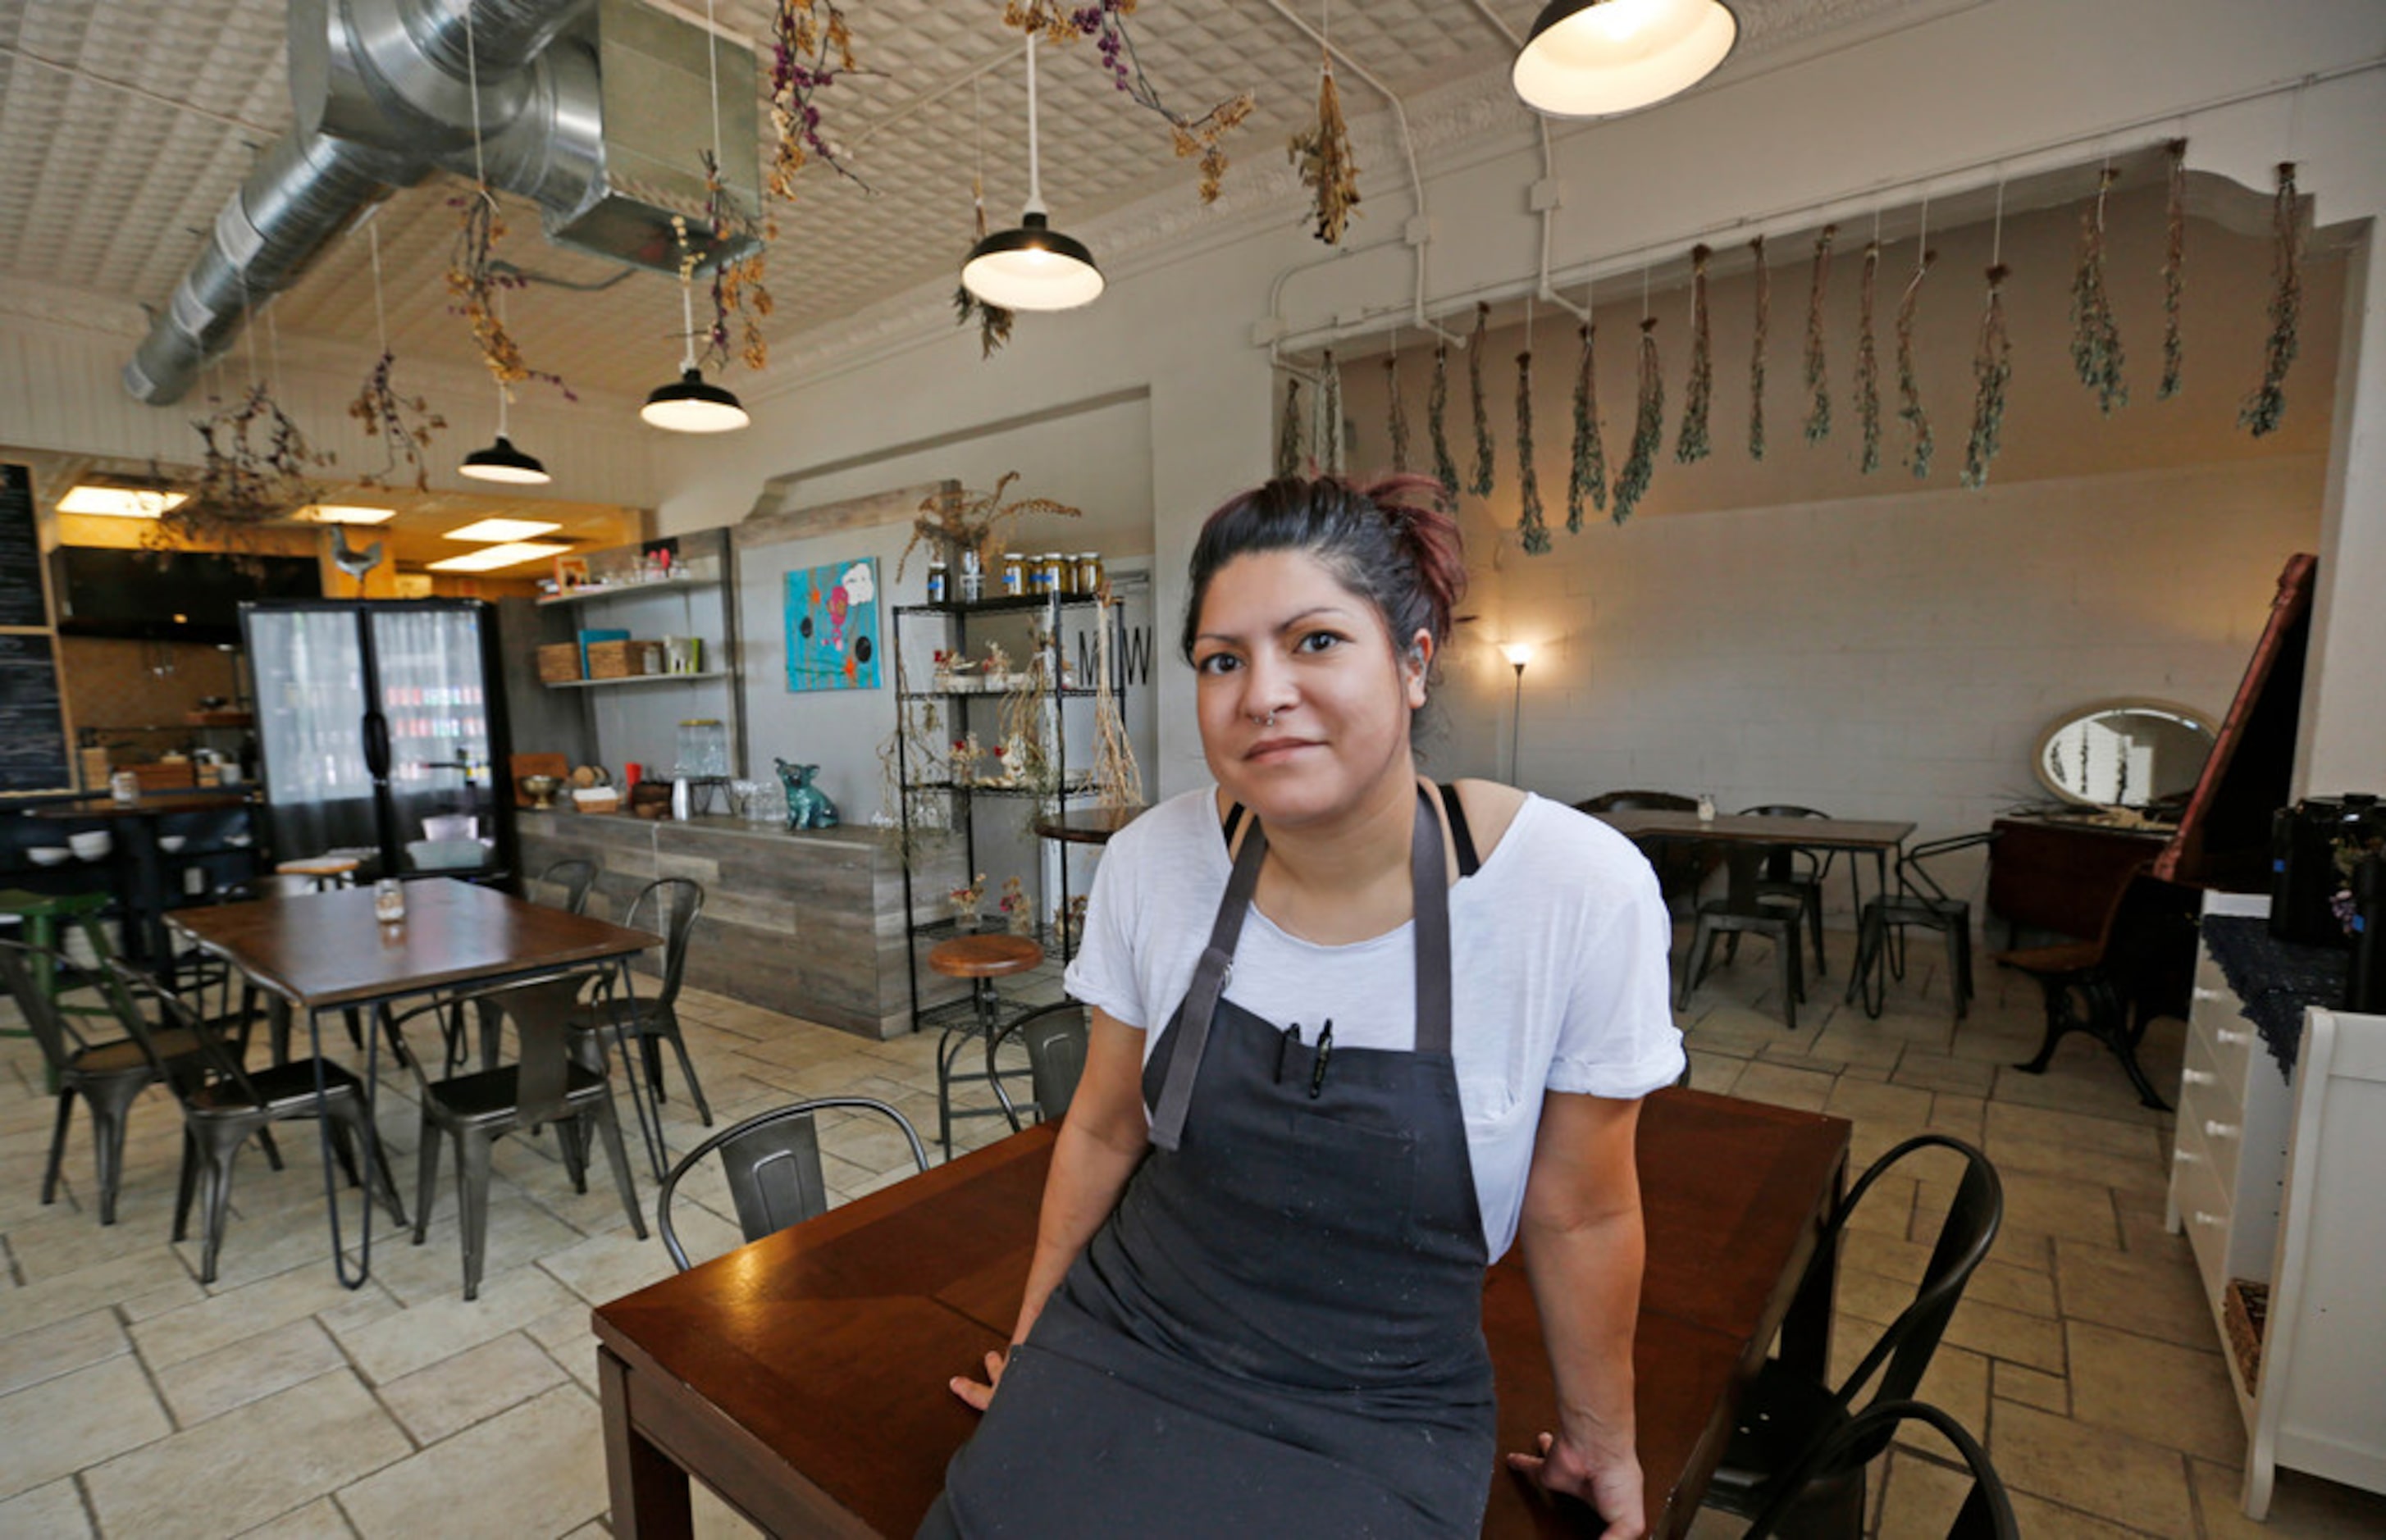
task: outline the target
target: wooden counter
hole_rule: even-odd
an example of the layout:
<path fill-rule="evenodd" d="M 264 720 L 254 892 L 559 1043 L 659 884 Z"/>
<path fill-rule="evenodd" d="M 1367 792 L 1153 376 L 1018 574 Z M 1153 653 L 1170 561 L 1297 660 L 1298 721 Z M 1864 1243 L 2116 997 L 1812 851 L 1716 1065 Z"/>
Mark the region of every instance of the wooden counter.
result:
<path fill-rule="evenodd" d="M 586 814 L 523 809 L 515 815 L 525 883 L 559 859 L 594 860 L 599 873 L 587 913 L 620 920 L 643 885 L 659 877 L 690 877 L 705 888 L 706 907 L 689 947 L 686 984 L 871 1038 L 890 1038 L 911 1030 L 901 862 L 893 838 L 864 826 L 794 833 L 724 817 L 651 820 L 622 814 Z M 922 920 L 938 918 L 946 891 L 961 880 L 959 845 L 928 856 L 913 888 Z M 922 980 L 924 999 L 933 983 L 958 998 L 957 986 L 930 975 Z"/>

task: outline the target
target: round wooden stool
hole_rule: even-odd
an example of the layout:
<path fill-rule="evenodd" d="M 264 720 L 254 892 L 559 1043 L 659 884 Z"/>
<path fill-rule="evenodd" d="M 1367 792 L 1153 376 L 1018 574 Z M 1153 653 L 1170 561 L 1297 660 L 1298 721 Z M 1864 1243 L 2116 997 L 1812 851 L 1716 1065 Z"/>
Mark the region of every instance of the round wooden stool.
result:
<path fill-rule="evenodd" d="M 301 877 L 308 880 L 314 892 L 323 892 L 330 888 L 351 886 L 359 863 L 355 858 L 324 856 L 280 862 L 275 869 L 277 875 Z"/>
<path fill-rule="evenodd" d="M 928 954 L 928 966 L 940 975 L 971 981 L 973 1014 L 946 1026 L 938 1043 L 939 1138 L 948 1160 L 951 1156 L 951 1123 L 955 1116 L 1007 1116 L 1017 1131 L 1017 1118 L 1002 1107 L 967 1108 L 956 1115 L 951 1107 L 950 1087 L 954 1082 L 995 1081 L 992 1063 L 985 1073 L 954 1073 L 954 1066 L 972 1041 L 990 1042 L 1000 1022 L 1003 1007 L 994 980 L 1039 968 L 1046 958 L 1043 947 L 1031 938 L 1002 933 L 961 935 L 937 944 Z"/>

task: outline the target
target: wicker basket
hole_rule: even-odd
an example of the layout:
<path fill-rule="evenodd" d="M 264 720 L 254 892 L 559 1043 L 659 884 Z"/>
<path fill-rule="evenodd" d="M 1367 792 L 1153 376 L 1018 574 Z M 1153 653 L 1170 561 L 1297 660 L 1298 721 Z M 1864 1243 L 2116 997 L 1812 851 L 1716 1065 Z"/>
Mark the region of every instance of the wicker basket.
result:
<path fill-rule="evenodd" d="M 580 648 L 576 642 L 540 645 L 536 650 L 538 678 L 544 683 L 578 682 L 582 677 Z"/>
<path fill-rule="evenodd" d="M 591 642 L 586 645 L 589 680 L 622 679 L 661 673 L 663 650 L 659 641 L 621 641 Z"/>
<path fill-rule="evenodd" d="M 2223 1309 L 2227 1338 L 2248 1394 L 2254 1394 L 2258 1384 L 2263 1339 L 2267 1322 L 2268 1284 L 2254 1281 L 2233 1278 L 2225 1289 Z"/>

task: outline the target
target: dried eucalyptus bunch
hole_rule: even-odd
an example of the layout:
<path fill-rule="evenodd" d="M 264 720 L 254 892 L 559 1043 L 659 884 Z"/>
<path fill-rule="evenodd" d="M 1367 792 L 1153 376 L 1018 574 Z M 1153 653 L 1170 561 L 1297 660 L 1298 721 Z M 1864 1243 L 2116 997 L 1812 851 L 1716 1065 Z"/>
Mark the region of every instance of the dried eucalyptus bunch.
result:
<path fill-rule="evenodd" d="M 1538 486 L 1532 431 L 1532 353 L 1527 349 L 1517 356 L 1518 381 L 1516 411 L 1518 442 L 1520 512 L 1519 535 L 1526 555 L 1547 554 L 1552 546 Z"/>
<path fill-rule="evenodd" d="M 2283 382 L 2299 351 L 2299 332 L 2302 294 L 2300 207 L 2295 163 L 2279 163 L 2273 211 L 2274 241 L 2274 290 L 2269 307 L 2271 329 L 2265 346 L 2265 369 L 2261 382 L 2241 407 L 2239 423 L 2257 438 L 2275 431 L 2281 421 L 2285 404 Z"/>
<path fill-rule="evenodd" d="M 1289 138 L 1288 154 L 1311 196 L 1316 239 L 1332 246 L 1341 244 L 1350 219 L 1361 202 L 1355 160 L 1333 74 L 1329 55 L 1322 61 L 1315 119 L 1306 130 Z"/>
<path fill-rule="evenodd" d="M 1579 327 L 1580 352 L 1573 396 L 1573 439 L 1566 526 L 1569 532 L 1580 532 L 1587 506 L 1602 510 L 1608 506 L 1607 468 L 1599 418 L 1595 373 L 1596 353 L 1596 325 L 1589 322 Z"/>

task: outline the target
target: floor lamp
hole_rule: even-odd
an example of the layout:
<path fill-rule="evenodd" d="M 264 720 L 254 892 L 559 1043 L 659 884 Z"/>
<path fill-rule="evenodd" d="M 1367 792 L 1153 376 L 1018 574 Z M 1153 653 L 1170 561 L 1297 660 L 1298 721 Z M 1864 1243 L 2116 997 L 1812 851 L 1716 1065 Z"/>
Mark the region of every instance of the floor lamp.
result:
<path fill-rule="evenodd" d="M 1519 753 L 1521 720 L 1521 690 L 1523 674 L 1534 653 L 1534 646 L 1530 643 L 1513 642 L 1501 645 L 1501 651 L 1514 670 L 1515 680 L 1514 702 L 1512 716 L 1512 737 L 1509 779 L 1512 783 L 1518 783 L 1520 765 Z"/>

